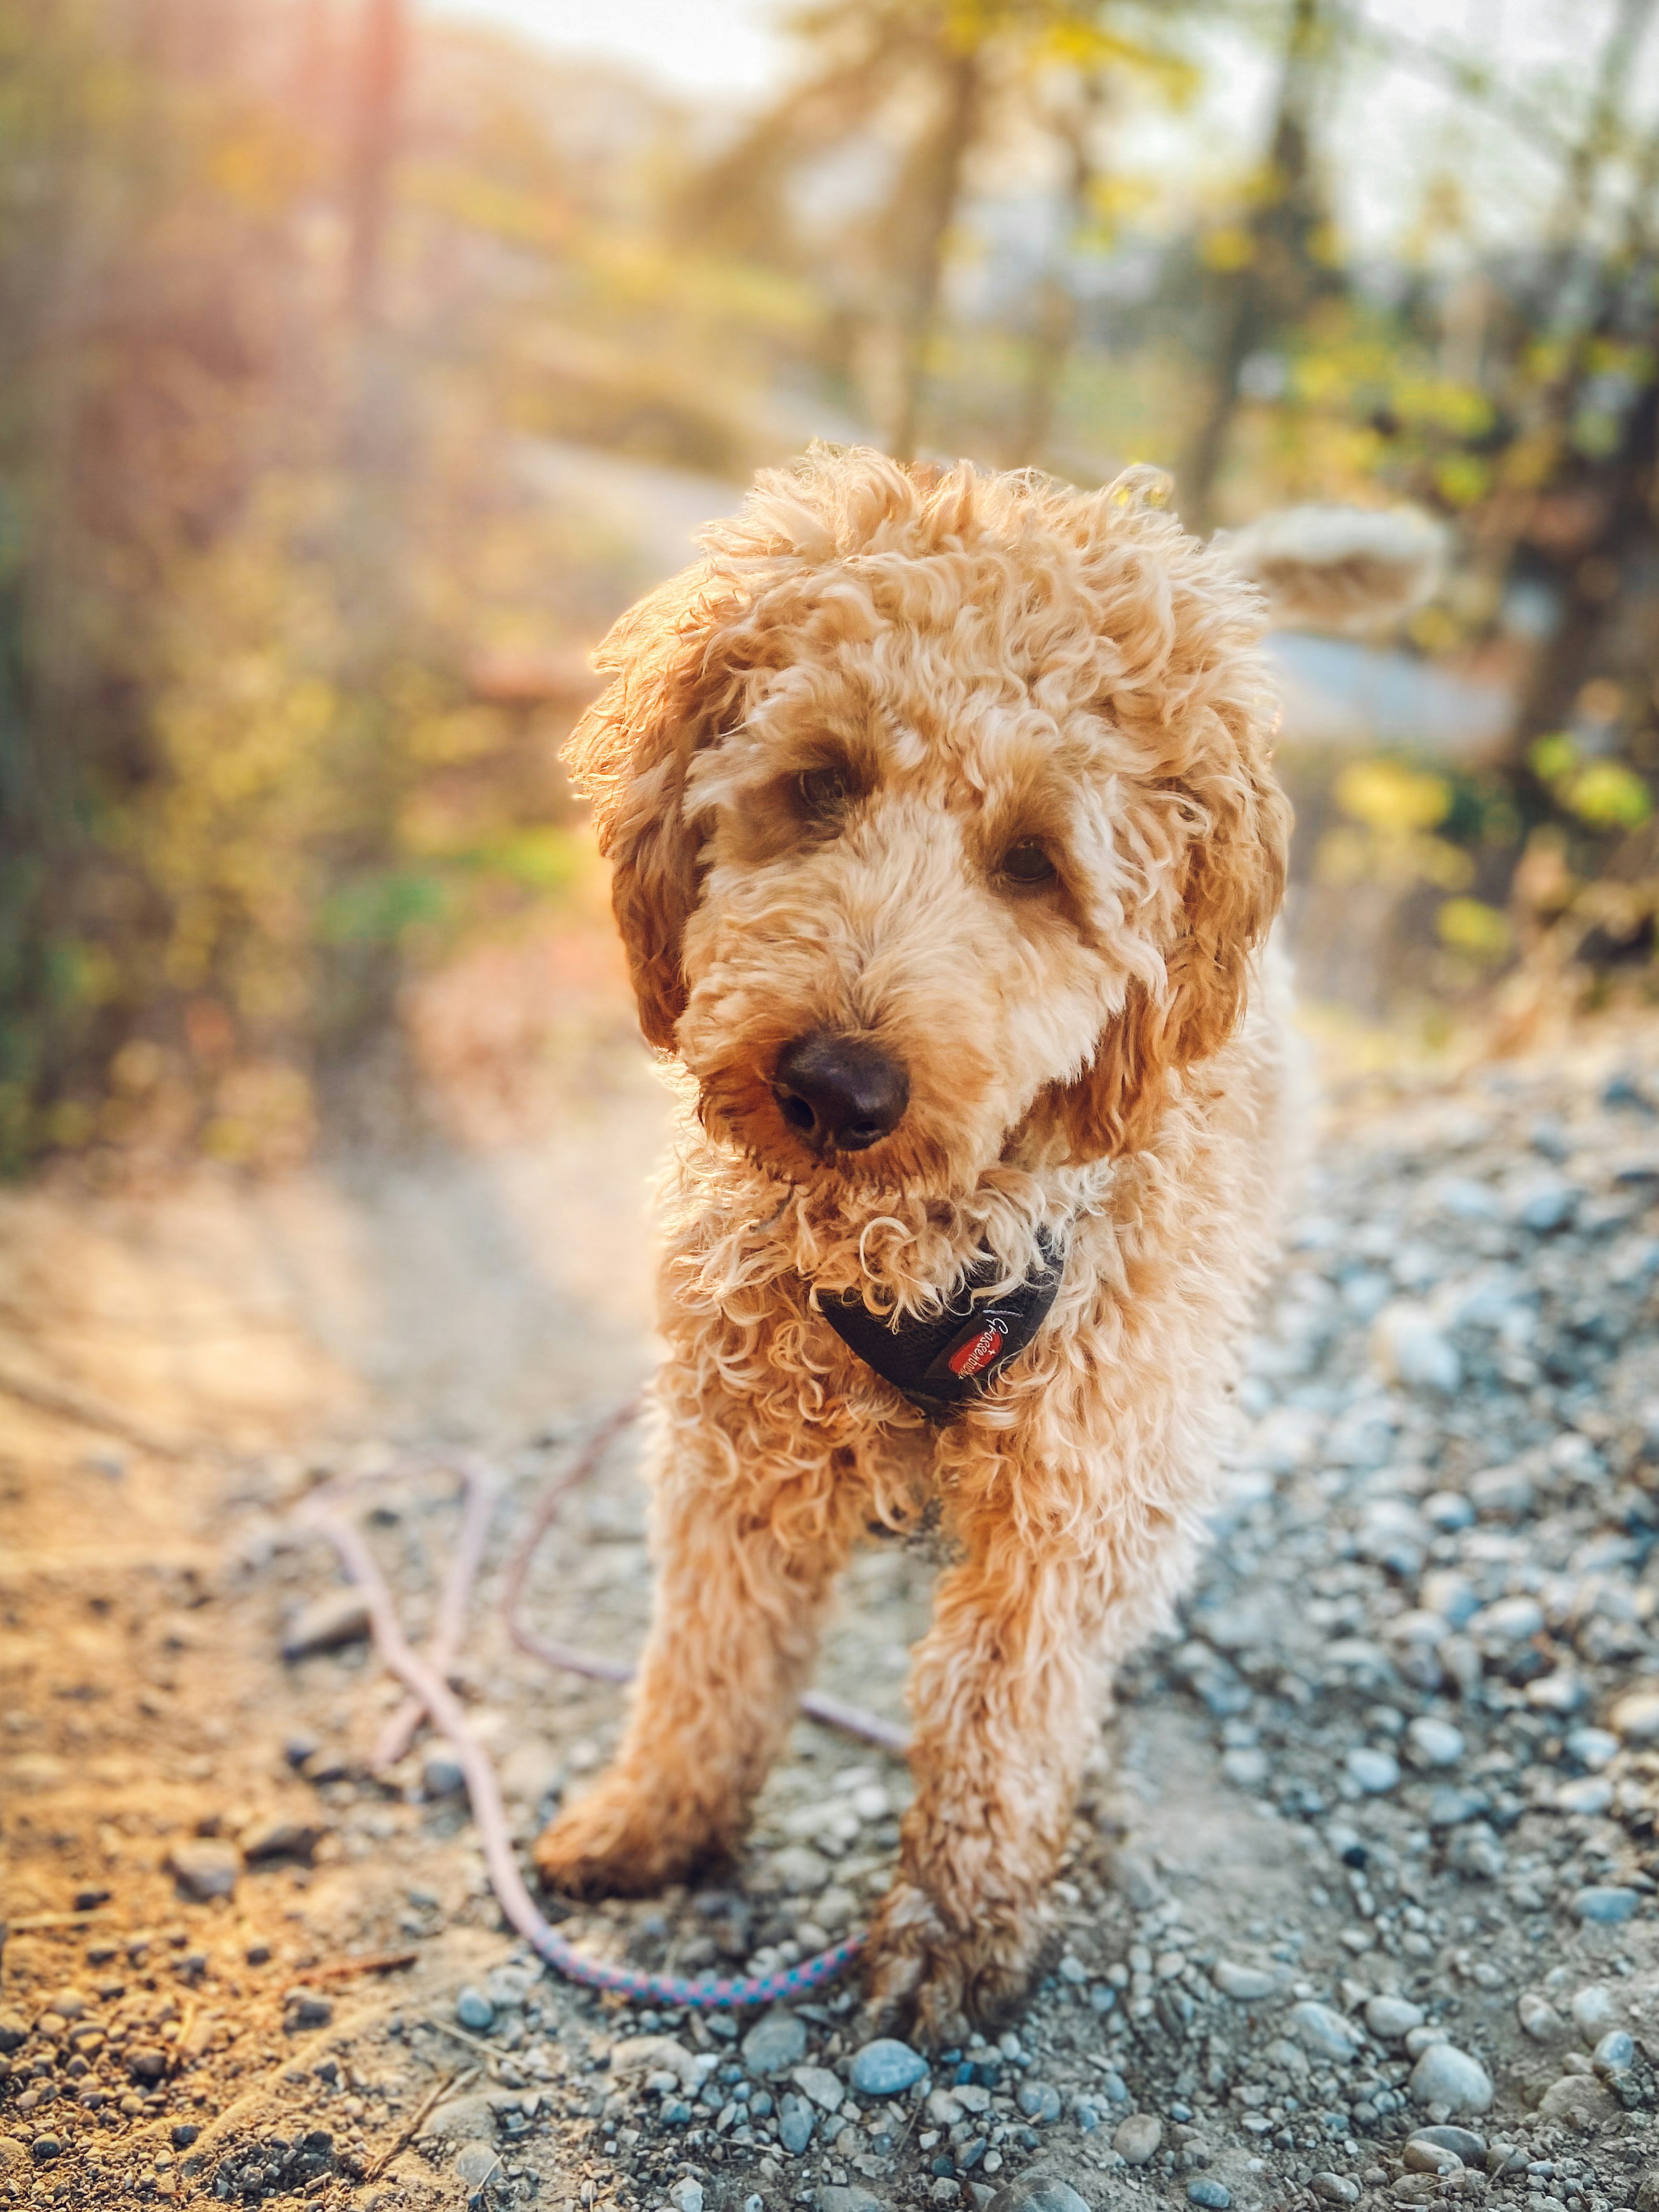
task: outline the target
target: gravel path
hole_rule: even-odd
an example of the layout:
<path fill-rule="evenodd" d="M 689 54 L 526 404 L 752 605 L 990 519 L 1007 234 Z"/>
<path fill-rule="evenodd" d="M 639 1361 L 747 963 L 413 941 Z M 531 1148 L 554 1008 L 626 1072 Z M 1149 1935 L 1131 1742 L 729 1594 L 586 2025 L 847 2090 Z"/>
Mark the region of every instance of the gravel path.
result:
<path fill-rule="evenodd" d="M 853 2212 L 931 2203 L 1008 2212 L 1407 2203 L 1488 2194 L 1535 2212 L 1659 2212 L 1650 2033 L 1659 2057 L 1659 1668 L 1650 1562 L 1659 1512 L 1659 1030 L 1597 1030 L 1553 1061 L 1355 1097 L 1333 1112 L 1249 1370 L 1243 1439 L 1212 1552 L 1179 1632 L 1134 1666 L 1102 1743 L 1056 1898 L 1054 1969 L 1012 2033 L 933 2058 L 858 2042 L 853 1989 L 759 2020 L 706 2021 L 604 2003 L 538 1972 L 500 1929 L 444 1753 L 424 1741 L 384 1780 L 366 1761 L 388 1705 L 319 1548 L 293 1536 L 289 1508 L 319 1466 L 387 1470 L 368 1526 L 413 1622 L 422 1620 L 456 1526 L 455 1483 L 427 1446 L 447 1415 L 387 1443 L 313 1376 L 301 1448 L 246 1449 L 181 1473 L 133 1455 L 124 1483 L 170 1499 L 167 1558 L 147 1508 L 120 1559 L 34 1553 L 6 1567 L 0 1796 L 13 1926 L 0 1987 L 0 2197 L 105 2206 L 132 2196 L 393 2207 L 466 2203 Z M 899 1765 L 802 1723 L 765 1795 L 749 1854 L 730 1889 L 584 1911 L 568 1932 L 643 1965 L 773 1966 L 861 1919 L 889 1875 L 907 1781 Z M 462 1685 L 500 1758 L 520 1837 L 605 1756 L 619 1717 L 614 1690 L 541 1675 L 484 1614 L 468 1644 Z M 642 1633 L 647 1591 L 638 1494 L 623 1444 L 537 1568 L 530 1609 L 545 1632 L 627 1654 Z M 900 1714 L 906 1649 L 925 1620 L 934 1560 L 897 1545 L 860 1559 L 819 1673 L 825 1687 Z M 574 1374 L 539 1435 L 486 1433 L 509 1490 L 484 1589 L 492 1606 L 510 1525 L 591 1411 Z M 87 1453 L 36 1410 L 4 1464 L 25 1504 L 64 1468 L 82 1540 Z M 617 1319 L 591 1356 L 609 1376 L 645 1359 L 643 1322 Z M 301 1298 L 264 1326 L 340 1352 Z M 95 1924 L 27 1925 L 101 1891 Z"/>

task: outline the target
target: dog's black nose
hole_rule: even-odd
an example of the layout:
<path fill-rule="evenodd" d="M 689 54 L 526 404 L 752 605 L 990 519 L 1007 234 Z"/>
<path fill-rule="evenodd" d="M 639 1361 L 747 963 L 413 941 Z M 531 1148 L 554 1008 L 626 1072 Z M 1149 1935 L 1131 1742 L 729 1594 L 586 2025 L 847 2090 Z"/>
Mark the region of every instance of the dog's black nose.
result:
<path fill-rule="evenodd" d="M 818 1030 L 795 1039 L 784 1048 L 775 1068 L 773 1087 L 786 1122 L 819 1150 L 853 1152 L 865 1150 L 891 1133 L 905 1114 L 909 1091 L 907 1071 L 871 1042 L 853 1037 Z"/>

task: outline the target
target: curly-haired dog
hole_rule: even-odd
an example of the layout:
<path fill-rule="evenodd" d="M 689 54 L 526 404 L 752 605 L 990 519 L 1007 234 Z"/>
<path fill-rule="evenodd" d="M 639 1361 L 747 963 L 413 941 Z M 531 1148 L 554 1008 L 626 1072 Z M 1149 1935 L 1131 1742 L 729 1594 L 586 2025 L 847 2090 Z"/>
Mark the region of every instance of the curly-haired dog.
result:
<path fill-rule="evenodd" d="M 1201 545 L 1158 508 L 1149 474 L 1082 494 L 1027 476 L 908 471 L 871 452 L 822 452 L 762 478 L 739 518 L 707 534 L 708 558 L 626 615 L 600 655 L 617 678 L 577 729 L 568 757 L 593 802 L 647 1038 L 679 1059 L 695 1085 L 666 1187 L 655 1469 L 656 1616 L 615 1765 L 541 1837 L 536 1857 L 548 1883 L 574 1893 L 650 1890 L 730 1851 L 794 1707 L 836 1572 L 867 1525 L 904 1526 L 936 1497 L 956 1551 L 913 1668 L 915 1800 L 903 1822 L 902 1863 L 871 1936 L 874 2008 L 935 2039 L 1002 2011 L 1024 1991 L 1045 1936 L 1042 1911 L 1105 1668 L 1163 1617 L 1186 1576 L 1209 1494 L 1236 1347 L 1271 1251 L 1285 1073 L 1284 994 L 1262 950 L 1284 884 L 1289 813 L 1268 768 L 1273 708 L 1256 648 L 1266 617 L 1248 548 Z M 1421 554 L 1335 532 L 1312 562 L 1339 603 L 1386 596 Z M 1281 532 L 1271 585 L 1283 592 L 1296 564 Z"/>

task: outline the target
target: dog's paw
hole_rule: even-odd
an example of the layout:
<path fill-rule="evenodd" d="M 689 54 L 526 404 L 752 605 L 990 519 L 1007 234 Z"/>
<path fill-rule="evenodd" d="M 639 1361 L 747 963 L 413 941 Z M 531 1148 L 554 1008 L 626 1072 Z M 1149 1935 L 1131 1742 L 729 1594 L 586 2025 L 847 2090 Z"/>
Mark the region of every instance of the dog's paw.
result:
<path fill-rule="evenodd" d="M 1035 1908 L 1012 1919 L 988 1917 L 965 1933 L 948 1929 L 925 1891 L 901 1879 L 889 1893 L 868 1940 L 865 2026 L 870 2033 L 902 2033 L 924 2049 L 963 2043 L 972 2030 L 1004 2024 L 1025 1996 L 1053 1937 L 1045 1917 Z"/>
<path fill-rule="evenodd" d="M 729 1856 L 724 1840 L 702 1826 L 687 1826 L 684 1813 L 617 1774 L 605 1778 L 547 1826 L 533 1847 L 533 1857 L 543 1882 L 550 1889 L 573 1898 L 647 1894 L 722 1863 Z"/>

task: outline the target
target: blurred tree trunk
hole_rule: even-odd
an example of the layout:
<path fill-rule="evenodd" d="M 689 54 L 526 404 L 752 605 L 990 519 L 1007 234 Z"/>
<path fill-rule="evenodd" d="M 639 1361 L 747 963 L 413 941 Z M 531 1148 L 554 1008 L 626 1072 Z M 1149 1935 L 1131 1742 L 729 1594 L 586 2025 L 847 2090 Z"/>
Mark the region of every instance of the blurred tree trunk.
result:
<path fill-rule="evenodd" d="M 976 46 L 945 53 L 938 127 L 922 147 L 908 198 L 913 212 L 914 228 L 901 308 L 899 381 L 896 414 L 888 433 L 889 452 L 902 462 L 915 457 L 929 355 L 937 325 L 944 267 L 951 232 L 958 211 L 967 156 L 977 129 L 981 93 L 981 58 Z"/>
<path fill-rule="evenodd" d="M 1066 166 L 1060 250 L 1039 282 L 1034 332 L 1028 349 L 1027 371 L 1009 463 L 1012 466 L 1041 466 L 1049 445 L 1058 398 L 1078 329 L 1078 305 L 1065 264 L 1086 220 L 1097 173 L 1091 141 L 1101 104 L 1101 86 L 1091 77 L 1085 85 L 1077 112 L 1055 122 L 1065 151 Z"/>
<path fill-rule="evenodd" d="M 391 171 L 397 155 L 400 106 L 409 52 L 408 0 L 363 0 L 351 86 L 346 192 L 349 241 L 347 273 L 348 307 L 359 323 L 372 320 L 380 306 Z"/>
<path fill-rule="evenodd" d="M 1312 112 L 1320 70 L 1330 46 L 1321 0 L 1291 0 L 1273 125 L 1260 189 L 1247 227 L 1250 252 L 1242 265 L 1222 278 L 1208 399 L 1183 471 L 1183 510 L 1191 528 L 1206 532 L 1214 525 L 1214 492 L 1238 403 L 1240 368 L 1278 329 L 1296 319 L 1319 286 L 1310 241 L 1326 220 L 1313 170 Z"/>

